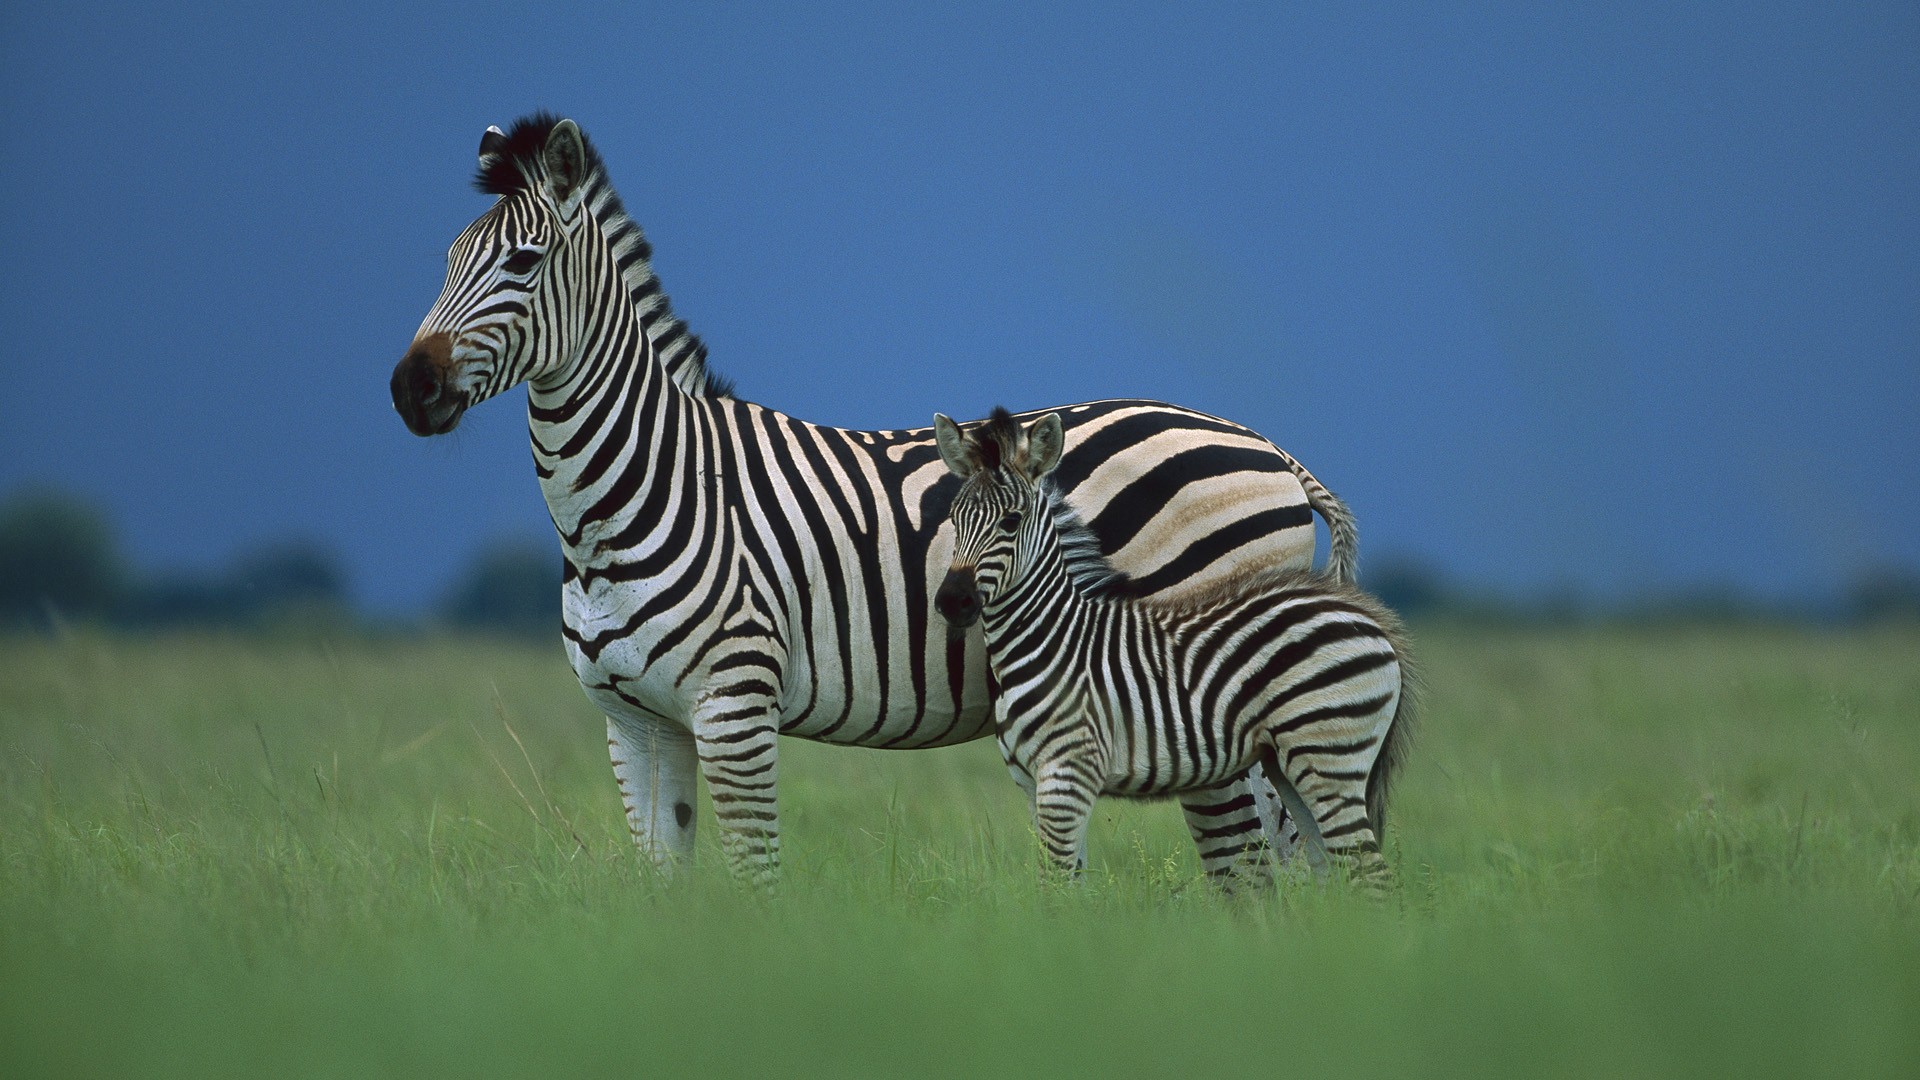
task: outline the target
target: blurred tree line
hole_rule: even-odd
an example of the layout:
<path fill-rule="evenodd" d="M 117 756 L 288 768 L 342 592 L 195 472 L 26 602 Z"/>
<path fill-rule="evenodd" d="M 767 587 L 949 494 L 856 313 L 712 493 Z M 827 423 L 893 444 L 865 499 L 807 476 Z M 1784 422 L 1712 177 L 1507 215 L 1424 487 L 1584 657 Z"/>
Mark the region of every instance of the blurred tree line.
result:
<path fill-rule="evenodd" d="M 560 558 L 551 541 L 504 541 L 485 548 L 461 570 L 431 612 L 416 623 L 378 626 L 356 612 L 344 573 L 330 550 L 312 541 L 286 541 L 246 552 L 218 573 L 142 575 L 129 568 L 108 517 L 82 500 L 51 491 L 23 491 L 0 501 L 0 631 L 92 622 L 139 630 L 197 628 L 255 631 L 314 630 L 338 632 L 440 628 L 551 640 L 559 634 Z M 1510 622 L 1562 622 L 1598 619 L 1663 622 L 1815 621 L 1819 622 L 1920 621 L 1920 574 L 1887 566 L 1862 572 L 1844 595 L 1800 606 L 1769 604 L 1731 589 L 1699 589 L 1626 604 L 1594 605 L 1569 592 L 1516 599 L 1463 588 L 1416 560 L 1381 558 L 1363 567 L 1362 585 L 1408 619 L 1442 618 Z"/>
<path fill-rule="evenodd" d="M 1602 603 L 1566 588 L 1520 597 L 1464 588 L 1423 562 L 1402 558 L 1386 557 L 1363 564 L 1360 585 L 1407 619 L 1443 618 L 1470 621 L 1546 623 L 1605 621 L 1640 623 L 1709 623 L 1802 622 L 1840 624 L 1920 620 L 1920 574 L 1899 567 L 1877 566 L 1861 571 L 1840 595 L 1796 602 L 1769 601 L 1732 587 L 1706 585 Z"/>
<path fill-rule="evenodd" d="M 289 540 L 250 550 L 218 572 L 141 574 L 130 568 L 107 516 L 84 501 L 55 491 L 21 491 L 0 502 L 0 630 L 43 629 L 74 623 L 103 624 L 138 630 L 188 628 L 263 631 L 349 632 L 397 627 L 373 627 L 355 610 L 346 577 L 332 551 L 313 541 Z M 459 573 L 424 625 L 517 636 L 556 638 L 559 633 L 560 558 L 552 546 L 528 542 L 503 542 L 489 547 Z"/>

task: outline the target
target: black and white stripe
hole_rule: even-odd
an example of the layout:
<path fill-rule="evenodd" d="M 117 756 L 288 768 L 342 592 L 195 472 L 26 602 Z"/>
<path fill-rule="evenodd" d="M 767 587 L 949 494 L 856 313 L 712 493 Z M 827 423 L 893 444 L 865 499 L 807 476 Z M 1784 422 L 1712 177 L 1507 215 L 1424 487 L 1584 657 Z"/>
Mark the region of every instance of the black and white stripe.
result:
<path fill-rule="evenodd" d="M 776 734 L 868 747 L 932 747 L 970 740 L 990 731 L 988 677 L 979 635 L 957 636 L 931 614 L 930 595 L 948 560 L 947 505 L 955 489 L 928 431 L 852 431 L 813 425 L 738 398 L 706 369 L 705 349 L 672 312 L 650 265 L 648 245 L 609 184 L 599 158 L 572 122 L 539 115 L 482 138 L 478 186 L 500 198 L 453 243 L 445 288 L 391 380 L 396 408 L 417 434 L 451 431 L 466 408 L 524 380 L 535 467 L 565 554 L 563 609 L 567 653 L 588 695 L 607 713 L 610 750 L 635 842 L 664 868 L 692 851 L 695 771 L 705 774 L 731 864 L 747 876 L 769 881 L 777 868 Z M 1329 565 L 1351 566 L 1352 522 L 1344 507 L 1266 439 L 1235 424 L 1162 403 L 1118 400 L 1062 408 L 1067 449 L 1055 479 L 1131 592 L 1179 596 L 1258 564 L 1309 565 L 1314 508 L 1327 519 L 1335 542 Z M 1185 796 L 1209 867 L 1264 873 L 1258 854 L 1268 842 L 1287 851 L 1296 834 L 1268 787 L 1255 777 Z"/>
<path fill-rule="evenodd" d="M 984 624 L 990 668 L 1000 687 L 995 725 L 1003 757 L 1032 802 L 1036 828 L 1055 865 L 1070 871 L 1084 866 L 1086 829 L 1096 796 L 1160 797 L 1216 788 L 1260 763 L 1302 800 L 1326 852 L 1342 856 L 1369 887 L 1385 887 L 1390 875 L 1380 849 L 1387 781 L 1409 729 L 1409 670 L 1396 619 L 1377 602 L 1345 584 L 1300 569 L 1254 570 L 1179 599 L 1117 597 L 1085 568 L 1099 561 L 1098 548 L 1048 482 L 1064 447 L 1062 419 L 1053 413 L 1026 424 L 999 410 L 989 420 L 964 435 L 946 416 L 935 418 L 942 458 L 964 482 L 949 508 L 955 528 L 954 555 L 938 596 L 939 609 L 958 625 Z"/>

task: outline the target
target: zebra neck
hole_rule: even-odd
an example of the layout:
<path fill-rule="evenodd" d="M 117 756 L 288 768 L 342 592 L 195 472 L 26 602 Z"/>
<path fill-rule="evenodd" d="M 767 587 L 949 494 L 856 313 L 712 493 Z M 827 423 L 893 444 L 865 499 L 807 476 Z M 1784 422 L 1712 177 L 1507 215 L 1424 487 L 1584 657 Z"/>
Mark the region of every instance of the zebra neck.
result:
<path fill-rule="evenodd" d="M 607 316 L 597 322 L 563 379 L 552 385 L 529 382 L 529 428 L 536 473 L 573 571 L 587 577 L 650 538 L 663 544 L 666 531 L 657 528 L 670 514 L 697 514 L 709 496 L 702 479 L 715 473 L 705 462 L 712 452 L 713 402 L 688 395 L 660 362 L 636 310 L 622 301 L 618 281 L 608 277 L 595 306 Z"/>
<path fill-rule="evenodd" d="M 1100 601 L 1084 596 L 1075 585 L 1059 545 L 1049 522 L 1038 555 L 1017 580 L 983 606 L 990 655 L 997 665 L 1015 658 L 1014 653 L 1029 654 L 1037 649 L 1067 648 L 1082 635 Z"/>
<path fill-rule="evenodd" d="M 711 378 L 706 364 L 707 350 L 703 342 L 690 332 L 684 321 L 672 311 L 671 304 L 651 266 L 651 246 L 637 222 L 631 219 L 603 172 L 594 177 L 588 207 L 606 241 L 630 303 L 663 370 L 682 389 L 693 396 L 706 396 L 710 390 L 720 389 Z"/>

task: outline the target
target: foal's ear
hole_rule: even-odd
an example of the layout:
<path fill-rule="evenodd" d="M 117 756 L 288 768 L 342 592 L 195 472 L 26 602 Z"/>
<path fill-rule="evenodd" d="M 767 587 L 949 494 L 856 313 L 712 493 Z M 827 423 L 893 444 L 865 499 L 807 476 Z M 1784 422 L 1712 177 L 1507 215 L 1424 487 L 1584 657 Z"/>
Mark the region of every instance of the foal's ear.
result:
<path fill-rule="evenodd" d="M 499 159 L 505 151 L 507 144 L 505 133 L 497 126 L 489 126 L 483 134 L 478 151 L 478 166 L 483 171 L 491 168 Z"/>
<path fill-rule="evenodd" d="M 1064 434 L 1062 418 L 1058 412 L 1051 412 L 1034 421 L 1028 428 L 1027 458 L 1031 477 L 1037 480 L 1047 475 L 1058 465 L 1064 449 Z"/>
<path fill-rule="evenodd" d="M 577 125 L 571 119 L 562 119 L 551 129 L 542 155 L 546 173 L 545 185 L 549 195 L 564 217 L 568 215 L 580 196 L 587 172 L 587 157 L 584 139 Z"/>
<path fill-rule="evenodd" d="M 964 438 L 958 426 L 947 415 L 936 413 L 933 427 L 940 456 L 951 472 L 964 480 L 974 472 L 974 465 L 966 450 Z"/>

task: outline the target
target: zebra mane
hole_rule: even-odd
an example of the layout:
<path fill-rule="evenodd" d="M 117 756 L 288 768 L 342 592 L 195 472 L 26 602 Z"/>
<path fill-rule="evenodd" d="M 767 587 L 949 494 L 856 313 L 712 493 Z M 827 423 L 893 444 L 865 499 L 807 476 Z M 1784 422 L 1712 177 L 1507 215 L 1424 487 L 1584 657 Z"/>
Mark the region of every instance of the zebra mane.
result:
<path fill-rule="evenodd" d="M 586 204 L 606 236 L 634 306 L 656 356 L 674 382 L 694 397 L 736 398 L 733 381 L 714 374 L 707 366 L 707 347 L 671 309 L 671 305 L 650 265 L 652 250 L 639 224 L 628 214 L 609 179 L 601 156 L 583 131 L 581 136 L 587 164 Z M 483 156 L 472 183 L 481 193 L 505 197 L 532 189 L 544 174 L 543 154 L 551 130 L 561 119 L 542 110 L 518 119 L 504 135 L 504 143 Z"/>
<path fill-rule="evenodd" d="M 964 444 L 965 456 L 975 469 L 991 471 L 1006 470 L 1029 480 L 1031 466 L 1028 432 L 1026 426 L 1003 406 L 995 406 L 987 419 L 972 425 L 967 429 Z"/>
<path fill-rule="evenodd" d="M 1068 575 L 1077 590 L 1087 596 L 1125 596 L 1131 579 L 1111 565 L 1105 557 L 1096 533 L 1066 501 L 1051 479 L 1041 477 L 1036 486 L 1046 500 Z M 967 428 L 962 451 L 975 470 L 1006 471 L 1024 477 L 1027 466 L 1027 433 L 1022 423 L 1002 406 L 995 406 L 987 419 Z"/>
<path fill-rule="evenodd" d="M 1020 461 L 1025 437 L 1023 428 L 1004 406 L 995 406 L 987 419 L 967 429 L 963 446 L 965 455 L 974 469 L 992 471 L 1008 467 L 1008 461 Z"/>
<path fill-rule="evenodd" d="M 1055 532 L 1068 575 L 1077 591 L 1088 597 L 1119 597 L 1127 595 L 1131 578 L 1113 567 L 1104 555 L 1097 535 L 1050 481 L 1042 481 L 1041 490 L 1048 500 Z"/>

